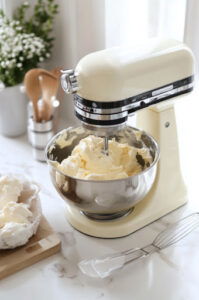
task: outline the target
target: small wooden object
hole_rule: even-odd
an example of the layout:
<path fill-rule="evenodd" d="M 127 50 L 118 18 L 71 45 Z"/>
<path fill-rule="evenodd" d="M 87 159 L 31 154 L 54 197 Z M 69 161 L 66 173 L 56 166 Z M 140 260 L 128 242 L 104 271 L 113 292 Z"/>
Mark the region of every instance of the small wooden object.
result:
<path fill-rule="evenodd" d="M 0 250 L 0 279 L 2 279 L 9 275 L 10 275 L 35 263 L 54 254 L 60 250 L 60 246 L 61 244 L 60 240 L 56 234 L 55 234 L 50 226 L 43 216 L 37 232 L 30 240 L 27 244 L 21 247 L 11 250 Z"/>
<path fill-rule="evenodd" d="M 43 106 L 42 114 L 43 116 L 42 120 L 48 121 L 51 119 L 52 115 L 52 107 L 53 109 L 52 103 L 52 99 L 53 97 L 56 98 L 57 92 L 59 85 L 59 78 L 54 78 L 48 74 L 42 74 L 40 75 L 39 76 L 39 81 L 41 89 L 42 94 Z"/>
<path fill-rule="evenodd" d="M 56 69 L 52 73 L 44 69 L 39 68 L 35 68 L 30 70 L 25 74 L 24 81 L 24 83 L 27 95 L 32 102 L 33 106 L 33 115 L 34 121 L 39 122 L 43 121 L 42 120 L 39 112 L 38 105 L 38 101 L 40 98 L 42 94 L 42 93 L 39 82 L 39 75 L 48 75 L 48 77 L 52 78 L 55 80 L 57 80 L 58 72 Z"/>

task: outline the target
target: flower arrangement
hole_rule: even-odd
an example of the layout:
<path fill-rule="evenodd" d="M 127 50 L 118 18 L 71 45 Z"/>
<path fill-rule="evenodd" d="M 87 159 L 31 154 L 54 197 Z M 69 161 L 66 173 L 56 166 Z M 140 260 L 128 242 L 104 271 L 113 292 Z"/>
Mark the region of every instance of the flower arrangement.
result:
<path fill-rule="evenodd" d="M 38 66 L 39 63 L 50 57 L 54 39 L 51 34 L 53 27 L 54 18 L 58 11 L 58 5 L 54 3 L 54 0 L 38 0 L 34 8 L 33 15 L 27 19 L 26 14 L 29 7 L 28 2 L 23 3 L 15 12 L 12 21 L 7 18 L 2 10 L 0 10 L 0 76 L 1 86 L 13 86 L 22 82 L 25 74 L 29 70 Z"/>

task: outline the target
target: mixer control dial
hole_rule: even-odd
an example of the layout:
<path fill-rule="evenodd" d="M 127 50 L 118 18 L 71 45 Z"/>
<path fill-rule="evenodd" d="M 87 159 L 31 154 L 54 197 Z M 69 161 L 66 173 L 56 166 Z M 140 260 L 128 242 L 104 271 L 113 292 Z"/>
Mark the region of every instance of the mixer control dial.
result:
<path fill-rule="evenodd" d="M 70 94 L 74 93 L 78 91 L 78 87 L 77 78 L 75 74 L 74 70 L 63 70 L 65 71 L 61 71 L 63 75 L 61 77 L 61 83 L 63 90 L 68 94 Z"/>

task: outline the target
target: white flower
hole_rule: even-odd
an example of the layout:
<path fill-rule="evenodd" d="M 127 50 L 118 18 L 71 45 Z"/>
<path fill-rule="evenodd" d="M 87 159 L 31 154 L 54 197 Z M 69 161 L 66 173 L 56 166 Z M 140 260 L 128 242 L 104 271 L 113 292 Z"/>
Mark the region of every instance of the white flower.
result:
<path fill-rule="evenodd" d="M 29 6 L 29 5 L 28 1 L 26 1 L 22 4 L 25 6 Z"/>
<path fill-rule="evenodd" d="M 1 67 L 4 68 L 5 68 L 6 65 L 4 61 L 1 62 Z"/>
<path fill-rule="evenodd" d="M 0 66 L 3 70 L 2 71 L 2 75 L 9 77 L 16 68 L 22 70 L 25 64 L 29 65 L 32 58 L 34 58 L 35 63 L 44 61 L 45 57 L 50 57 L 50 53 L 46 52 L 46 43 L 42 38 L 38 37 L 33 33 L 28 34 L 23 32 L 23 29 L 19 21 L 13 21 L 9 22 L 6 18 L 0 16 Z M 26 0 L 25 5 L 29 6 L 29 4 Z"/>

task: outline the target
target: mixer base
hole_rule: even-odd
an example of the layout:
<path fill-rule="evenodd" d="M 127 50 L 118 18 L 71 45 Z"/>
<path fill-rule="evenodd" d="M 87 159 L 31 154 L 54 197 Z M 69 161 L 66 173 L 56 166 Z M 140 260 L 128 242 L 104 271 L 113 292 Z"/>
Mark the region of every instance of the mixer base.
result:
<path fill-rule="evenodd" d="M 130 209 L 124 211 L 116 212 L 118 213 L 106 214 L 98 214 L 85 212 L 81 211 L 81 213 L 87 217 L 92 220 L 99 220 L 97 221 L 103 220 L 101 221 L 106 220 L 113 220 L 115 219 L 124 217 L 128 215 L 132 212 L 134 208 L 130 208 Z"/>
<path fill-rule="evenodd" d="M 143 200 L 135 206 L 133 210 L 126 215 L 125 216 L 110 220 L 96 220 L 89 218 L 79 210 L 73 207 L 67 206 L 65 211 L 67 220 L 74 228 L 81 232 L 90 236 L 101 238 L 117 238 L 126 236 L 140 229 L 172 211 L 183 205 L 187 202 L 186 194 L 182 195 L 172 194 L 169 200 L 164 198 L 160 199 L 155 198 L 153 200 L 150 195 Z"/>

